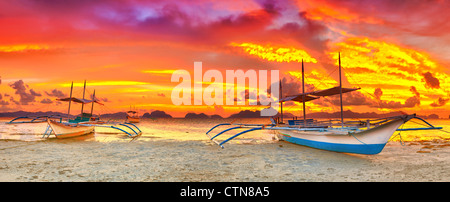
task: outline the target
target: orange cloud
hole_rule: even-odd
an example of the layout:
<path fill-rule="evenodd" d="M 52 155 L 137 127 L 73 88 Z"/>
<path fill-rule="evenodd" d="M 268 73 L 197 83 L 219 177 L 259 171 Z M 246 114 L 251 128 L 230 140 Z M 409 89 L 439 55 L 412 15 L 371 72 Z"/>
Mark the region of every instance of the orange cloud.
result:
<path fill-rule="evenodd" d="M 141 85 L 148 85 L 152 84 L 147 82 L 129 81 L 90 81 L 86 84 L 89 86 L 124 86 Z M 84 85 L 84 83 L 73 83 L 73 86 L 76 87 L 83 87 Z M 60 86 L 65 87 L 70 87 L 71 85 L 71 83 L 63 83 L 65 84 L 60 84 Z"/>
<path fill-rule="evenodd" d="M 379 40 L 370 39 L 366 37 L 351 37 L 341 42 L 335 43 L 331 49 L 327 54 L 337 67 L 338 63 L 338 51 L 341 55 L 341 64 L 344 69 L 344 73 L 350 83 L 354 85 L 359 85 L 367 92 L 376 92 L 381 86 L 384 98 L 388 98 L 391 104 L 396 104 L 397 108 L 414 106 L 422 101 L 427 106 L 434 102 L 437 95 L 443 97 L 447 96 L 446 88 L 450 87 L 450 76 L 442 72 L 442 67 L 434 60 L 424 52 L 416 50 L 410 47 Z M 414 86 L 414 92 L 424 96 L 411 98 L 410 86 Z M 433 88 L 433 92 L 428 90 Z M 406 104 L 398 104 L 404 102 Z"/>
<path fill-rule="evenodd" d="M 5 53 L 12 52 L 19 52 L 32 51 L 41 50 L 45 50 L 49 49 L 49 46 L 45 45 L 31 44 L 19 44 L 17 45 L 12 45 L 0 46 L 0 52 L 7 52 Z"/>
<path fill-rule="evenodd" d="M 247 53 L 269 61 L 284 62 L 301 62 L 302 60 L 305 62 L 317 63 L 317 60 L 308 54 L 306 51 L 294 48 L 278 47 L 266 45 L 262 45 L 250 43 L 231 43 L 232 46 L 236 47 L 240 47 Z"/>
<path fill-rule="evenodd" d="M 156 74 L 172 74 L 177 70 L 146 70 L 142 71 L 143 73 Z"/>

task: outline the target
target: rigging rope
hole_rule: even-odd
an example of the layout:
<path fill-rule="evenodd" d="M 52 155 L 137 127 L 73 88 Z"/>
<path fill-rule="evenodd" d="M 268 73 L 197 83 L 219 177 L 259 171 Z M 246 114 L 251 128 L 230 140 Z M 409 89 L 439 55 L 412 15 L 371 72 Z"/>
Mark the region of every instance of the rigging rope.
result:
<path fill-rule="evenodd" d="M 402 146 L 405 146 L 405 142 L 403 140 L 401 135 L 401 131 L 399 131 L 397 135 L 390 138 L 389 141 L 390 141 L 398 136 L 399 136 L 399 141 Z M 401 126 L 401 128 L 402 130 L 405 124 L 404 122 Z"/>

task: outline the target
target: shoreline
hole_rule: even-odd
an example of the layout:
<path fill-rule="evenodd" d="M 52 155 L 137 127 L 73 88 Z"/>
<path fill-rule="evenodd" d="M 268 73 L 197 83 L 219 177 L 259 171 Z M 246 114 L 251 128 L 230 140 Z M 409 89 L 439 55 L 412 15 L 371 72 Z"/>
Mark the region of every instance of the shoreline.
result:
<path fill-rule="evenodd" d="M 163 140 L 122 142 L 66 141 L 44 141 L 30 142 L 1 140 L 0 145 L 0 181 L 23 182 L 33 181 L 42 182 L 100 181 L 104 182 L 139 181 L 164 182 L 221 182 L 225 181 L 238 182 L 283 182 L 336 181 L 341 182 L 354 181 L 363 182 L 367 181 L 376 182 L 395 181 L 450 181 L 450 143 L 444 140 L 412 142 L 406 142 L 406 146 L 401 146 L 399 142 L 389 142 L 381 153 L 376 155 L 359 155 L 331 152 L 297 145 L 282 141 L 278 142 L 258 144 L 229 144 L 222 150 L 214 144 L 207 141 L 179 141 Z"/>

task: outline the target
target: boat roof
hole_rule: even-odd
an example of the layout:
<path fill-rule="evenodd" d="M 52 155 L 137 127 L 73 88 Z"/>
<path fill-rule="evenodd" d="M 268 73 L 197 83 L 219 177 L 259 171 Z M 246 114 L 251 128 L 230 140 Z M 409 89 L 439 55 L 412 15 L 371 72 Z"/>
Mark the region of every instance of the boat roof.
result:
<path fill-rule="evenodd" d="M 291 96 L 288 96 L 284 98 L 280 99 L 280 102 L 291 101 L 303 102 L 303 97 L 305 98 L 305 102 L 310 101 L 316 99 L 318 99 L 318 97 L 313 97 L 305 94 L 305 96 L 303 96 L 304 94 L 295 95 Z"/>
<path fill-rule="evenodd" d="M 61 98 L 56 100 L 61 101 L 70 101 L 79 103 L 86 104 L 94 102 L 101 105 L 105 105 L 104 104 L 99 102 L 96 98 L 96 100 L 80 99 L 82 98 L 68 97 L 70 98 Z"/>
<path fill-rule="evenodd" d="M 340 88 L 339 86 L 331 88 L 317 91 L 316 91 L 287 96 L 284 98 L 280 99 L 280 102 L 291 101 L 303 102 L 303 97 L 305 98 L 305 102 L 320 98 L 321 97 L 329 96 L 333 95 L 340 94 Z M 361 89 L 359 88 L 342 88 L 342 93 L 346 93 L 354 91 Z"/>

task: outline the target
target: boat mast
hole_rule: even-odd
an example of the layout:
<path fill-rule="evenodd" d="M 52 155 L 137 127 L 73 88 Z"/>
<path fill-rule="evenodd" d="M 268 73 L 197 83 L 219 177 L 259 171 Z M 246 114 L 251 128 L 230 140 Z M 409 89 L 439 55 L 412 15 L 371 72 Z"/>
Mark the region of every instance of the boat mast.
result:
<path fill-rule="evenodd" d="M 304 126 L 306 126 L 306 117 L 305 102 L 305 89 L 304 74 L 304 67 L 303 58 L 302 60 L 302 89 L 303 97 L 302 95 L 303 107 L 303 114 Z"/>
<path fill-rule="evenodd" d="M 283 123 L 283 102 L 280 102 L 281 111 L 281 115 L 280 119 L 281 117 L 281 122 L 279 123 Z M 279 88 L 280 94 L 280 99 L 282 99 L 282 83 L 280 78 L 279 83 L 280 83 L 279 87 L 280 89 Z"/>
<path fill-rule="evenodd" d="M 344 127 L 343 114 L 343 110 L 342 95 L 342 86 L 341 71 L 341 67 L 340 52 L 339 53 L 339 57 L 338 55 L 339 61 L 339 81 L 340 89 L 339 87 L 340 91 L 340 100 L 341 114 L 340 112 L 341 120 L 341 126 Z"/>
<path fill-rule="evenodd" d="M 85 96 L 86 81 L 85 79 L 84 83 L 83 94 L 83 102 L 84 102 Z M 83 117 L 83 113 L 84 103 L 83 103 L 82 102 L 81 113 L 81 117 Z"/>
<path fill-rule="evenodd" d="M 91 117 L 93 115 L 93 111 L 95 99 L 95 89 L 93 93 L 93 98 L 91 110 Z"/>
<path fill-rule="evenodd" d="M 71 101 L 72 95 L 73 85 L 73 81 L 72 81 L 70 93 L 69 102 L 69 103 L 68 111 L 67 116 L 69 120 L 70 113 Z"/>

